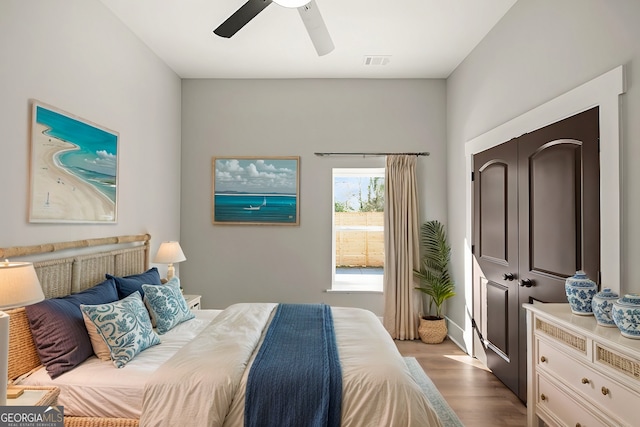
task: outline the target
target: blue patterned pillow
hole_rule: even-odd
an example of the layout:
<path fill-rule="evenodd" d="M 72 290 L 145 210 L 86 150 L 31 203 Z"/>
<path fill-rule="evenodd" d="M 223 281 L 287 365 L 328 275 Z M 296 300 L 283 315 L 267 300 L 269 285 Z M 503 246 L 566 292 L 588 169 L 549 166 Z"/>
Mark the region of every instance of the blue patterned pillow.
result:
<path fill-rule="evenodd" d="M 97 330 L 108 346 L 114 363 L 117 368 L 123 367 L 139 353 L 147 348 L 160 343 L 159 337 L 153 330 L 149 317 L 139 293 L 136 291 L 124 299 L 109 304 L 95 305 L 80 305 L 81 309 L 96 326 Z"/>
<path fill-rule="evenodd" d="M 178 324 L 195 317 L 189 308 L 181 292 L 179 279 L 175 276 L 163 285 L 142 285 L 145 293 L 145 302 L 150 314 L 159 334 L 164 334 Z"/>

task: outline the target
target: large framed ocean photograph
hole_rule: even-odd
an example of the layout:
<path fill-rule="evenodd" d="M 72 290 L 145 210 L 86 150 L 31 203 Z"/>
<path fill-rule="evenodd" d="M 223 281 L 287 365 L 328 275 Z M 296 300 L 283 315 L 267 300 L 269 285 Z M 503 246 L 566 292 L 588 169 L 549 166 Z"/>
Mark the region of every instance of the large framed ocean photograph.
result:
<path fill-rule="evenodd" d="M 31 182 L 29 222 L 70 223 L 115 223 L 117 219 L 118 146 L 119 133 L 53 107 L 37 101 L 32 101 L 31 158 Z"/>
<path fill-rule="evenodd" d="M 299 156 L 289 156 L 287 157 L 213 157 L 212 162 L 212 218 L 213 224 L 246 225 L 299 225 Z"/>

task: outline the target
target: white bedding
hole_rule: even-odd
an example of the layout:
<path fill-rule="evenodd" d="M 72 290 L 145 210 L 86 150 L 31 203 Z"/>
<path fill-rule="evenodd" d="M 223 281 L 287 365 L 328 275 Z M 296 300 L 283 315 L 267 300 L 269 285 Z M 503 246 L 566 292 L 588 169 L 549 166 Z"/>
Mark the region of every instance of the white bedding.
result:
<path fill-rule="evenodd" d="M 249 369 L 275 304 L 237 304 L 223 311 L 211 310 L 196 310 L 196 319 L 182 323 L 161 337 L 162 343 L 143 351 L 123 368 L 118 369 L 111 363 L 92 357 L 80 366 L 52 380 L 43 368 L 21 382 L 30 385 L 57 385 L 61 390 L 58 402 L 65 407 L 65 415 L 106 417 L 141 418 L 141 427 L 181 425 L 188 418 L 190 426 L 203 425 L 231 427 L 243 425 L 244 391 Z M 441 426 L 440 422 L 408 370 L 395 345 L 374 314 L 366 310 L 334 307 L 332 311 L 343 377 L 342 427 L 371 426 Z M 224 383 L 215 394 L 213 384 L 221 378 Z M 197 334 L 206 339 L 192 340 Z M 246 311 L 251 306 L 258 309 Z"/>
<path fill-rule="evenodd" d="M 145 382 L 156 369 L 173 356 L 176 352 L 197 335 L 219 314 L 222 310 L 195 310 L 196 318 L 180 324 L 165 334 L 160 336 L 161 344 L 147 349 L 138 355 L 123 368 L 117 369 L 111 361 L 101 361 L 95 355 L 74 369 L 52 380 L 43 367 L 18 383 L 22 385 L 54 385 L 60 388 L 58 404 L 65 407 L 65 415 L 79 416 L 129 418 L 137 419 L 141 417 L 142 399 Z"/>
<path fill-rule="evenodd" d="M 199 339 L 190 343 L 153 374 L 146 386 L 141 427 L 155 427 L 181 425 L 188 419 L 190 427 L 241 427 L 244 423 L 244 397 L 249 369 L 275 304 L 255 304 L 232 305 L 216 318 L 200 335 Z M 441 426 L 440 422 L 426 398 L 410 375 L 407 367 L 390 337 L 374 314 L 362 309 L 333 307 L 332 312 L 342 372 L 343 390 L 341 427 L 387 426 L 402 427 L 415 426 Z"/>

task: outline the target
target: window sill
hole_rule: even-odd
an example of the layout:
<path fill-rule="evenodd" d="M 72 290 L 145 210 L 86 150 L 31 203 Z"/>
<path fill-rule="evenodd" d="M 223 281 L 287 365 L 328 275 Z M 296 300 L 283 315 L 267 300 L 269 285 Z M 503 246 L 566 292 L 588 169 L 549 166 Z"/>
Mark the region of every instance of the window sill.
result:
<path fill-rule="evenodd" d="M 326 291 L 330 293 L 370 293 L 383 294 L 383 276 L 382 271 L 376 274 L 350 274 L 338 273 L 334 275 L 333 282 L 331 288 Z"/>
<path fill-rule="evenodd" d="M 383 294 L 382 284 L 354 284 L 346 283 L 344 284 L 336 284 L 330 289 L 325 290 L 328 293 L 366 293 Z"/>
<path fill-rule="evenodd" d="M 345 289 L 328 289 L 324 292 L 331 293 L 353 294 L 378 294 L 382 295 L 384 293 L 381 291 L 374 290 L 360 289 L 349 290 Z"/>

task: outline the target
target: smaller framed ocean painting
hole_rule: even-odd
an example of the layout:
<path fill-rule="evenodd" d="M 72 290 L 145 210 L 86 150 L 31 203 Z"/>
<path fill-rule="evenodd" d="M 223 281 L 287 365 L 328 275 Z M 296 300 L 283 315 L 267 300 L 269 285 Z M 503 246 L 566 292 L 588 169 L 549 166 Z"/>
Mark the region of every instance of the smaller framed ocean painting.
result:
<path fill-rule="evenodd" d="M 213 157 L 212 162 L 212 216 L 213 224 L 252 225 L 299 225 L 299 157 Z"/>
<path fill-rule="evenodd" d="M 113 131 L 37 101 L 33 101 L 32 108 L 31 152 L 31 185 L 29 222 L 91 223 L 115 223 L 117 219 L 118 144 L 119 134 Z"/>

